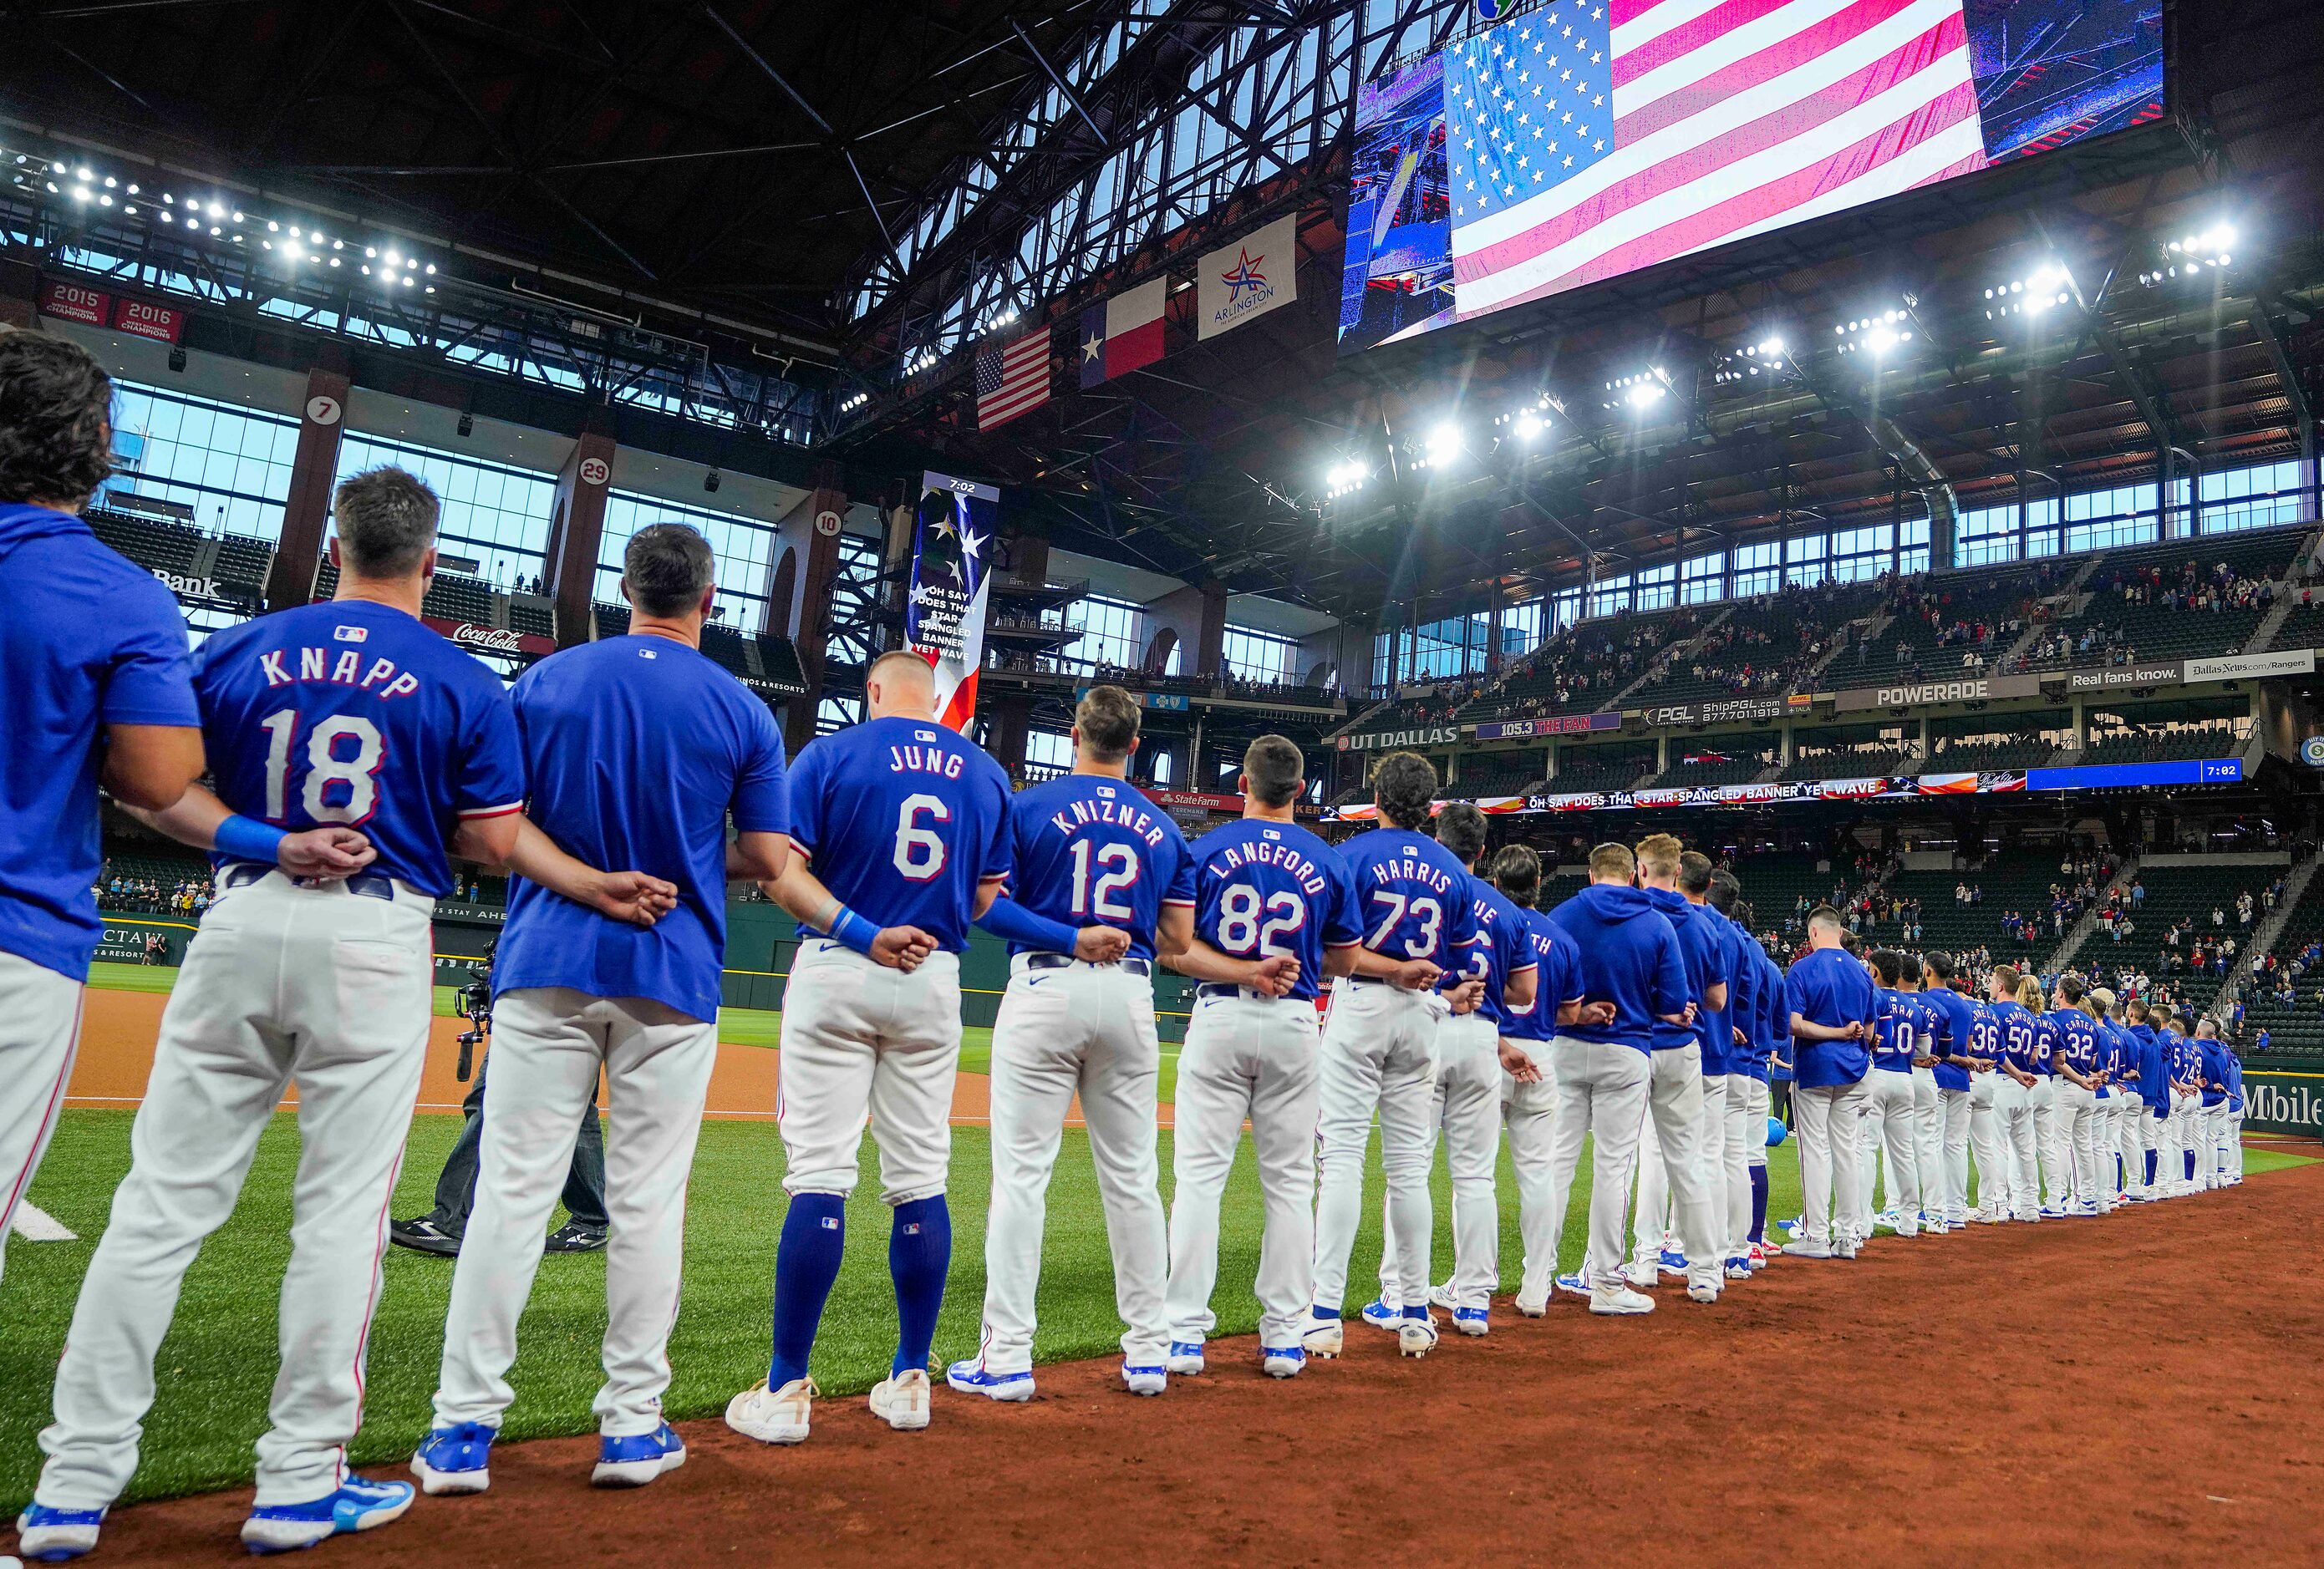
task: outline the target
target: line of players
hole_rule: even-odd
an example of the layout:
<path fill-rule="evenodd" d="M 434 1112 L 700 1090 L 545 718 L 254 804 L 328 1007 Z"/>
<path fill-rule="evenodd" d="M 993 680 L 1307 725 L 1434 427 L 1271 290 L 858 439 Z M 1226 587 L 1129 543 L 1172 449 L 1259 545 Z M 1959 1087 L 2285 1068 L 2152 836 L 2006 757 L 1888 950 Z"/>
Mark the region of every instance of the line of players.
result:
<path fill-rule="evenodd" d="M 1502 1123 L 1517 1148 L 1526 1255 L 1519 1311 L 1543 1311 L 1584 1136 L 1596 1139 L 1591 1255 L 1618 1260 L 1632 1160 L 1649 1128 L 1642 1212 L 1672 1214 L 1698 1301 L 1748 1269 L 1764 1194 L 1765 1061 L 1787 1030 L 1802 1045 L 1868 1039 L 1875 1015 L 1817 1023 L 1856 994 L 1784 977 L 1717 907 L 1738 893 L 1665 835 L 1592 853 L 1591 886 L 1545 919 L 1527 913 L 1539 863 L 1506 853 L 1480 877 L 1484 821 L 1470 807 L 1434 812 L 1434 770 L 1410 753 L 1382 759 L 1374 782 L 1382 826 L 1335 851 L 1291 820 L 1305 762 L 1281 737 L 1255 742 L 1244 763 L 1245 818 L 1192 847 L 1127 781 L 1139 711 L 1119 689 L 1093 688 L 1077 710 L 1073 773 L 1013 796 L 991 757 L 935 721 L 932 674 L 917 656 L 885 656 L 866 674 L 866 720 L 786 760 L 766 708 L 697 650 L 715 575 L 706 542 L 678 525 L 640 529 L 623 558 L 632 630 L 543 659 L 510 693 L 418 619 L 435 557 L 436 498 L 398 470 L 357 476 L 334 498 L 338 597 L 217 633 L 189 665 L 167 599 L 98 545 L 75 514 L 104 471 L 106 380 L 63 344 L 0 337 L 0 429 L 26 451 L 79 449 L 0 510 L 0 543 L 37 568 L 8 627 L 10 667 L 60 666 L 18 689 L 7 739 L 74 832 L 8 834 L 5 873 L 64 913 L 8 933 L 9 1202 L 26 1187 L 63 1096 L 92 931 L 97 774 L 152 826 L 217 856 L 220 888 L 168 1004 L 124 1179 L 77 1304 L 22 1550 L 44 1562 L 87 1554 L 131 1473 L 179 1284 L 203 1241 L 230 1213 L 272 1110 L 295 1081 L 302 1136 L 277 1380 L 244 1544 L 274 1552 L 389 1523 L 410 1509 L 412 1487 L 350 1473 L 392 1198 L 429 1033 L 429 908 L 449 888 L 448 852 L 516 874 L 495 978 L 498 1028 L 475 1207 L 454 1279 L 433 1428 L 410 1469 L 430 1493 L 483 1491 L 547 1220 L 601 1076 L 609 1088 L 607 1325 L 596 1484 L 641 1486 L 686 1460 L 661 1411 L 682 1260 L 685 1190 L 712 1065 L 727 879 L 755 878 L 809 930 L 786 996 L 779 1117 L 791 1202 L 777 1255 L 770 1376 L 729 1405 L 729 1424 L 769 1443 L 805 1438 L 816 1393 L 807 1363 L 837 1266 L 865 1122 L 878 1142 L 899 1317 L 899 1351 L 871 1409 L 897 1429 L 928 1423 L 927 1358 L 950 1261 L 949 1117 L 961 1032 L 957 958 L 974 922 L 1010 942 L 1011 977 L 994 1030 L 984 1324 L 979 1353 L 946 1370 L 952 1388 L 1008 1402 L 1028 1399 L 1046 1192 L 1071 1106 L 1086 1119 L 1112 1251 L 1127 1389 L 1148 1396 L 1205 1366 L 1221 1190 L 1245 1120 L 1253 1124 L 1268 1220 L 1259 1280 L 1263 1372 L 1280 1378 L 1336 1353 L 1370 1124 L 1380 1123 L 1396 1283 L 1381 1306 L 1406 1355 L 1431 1351 L 1429 1160 L 1440 1128 L 1455 1168 L 1454 1325 L 1481 1334 L 1497 1269 L 1490 1151 Z M 1176 1211 L 1159 1198 L 1152 969 L 1158 961 L 1199 982 L 1178 1076 Z M 1593 1312 L 1649 1311 L 1634 1264 L 1585 1286 Z M 19 741 L 36 732 L 69 738 L 64 768 Z M 1320 1033 L 1314 1003 L 1325 978 L 1342 982 Z"/>

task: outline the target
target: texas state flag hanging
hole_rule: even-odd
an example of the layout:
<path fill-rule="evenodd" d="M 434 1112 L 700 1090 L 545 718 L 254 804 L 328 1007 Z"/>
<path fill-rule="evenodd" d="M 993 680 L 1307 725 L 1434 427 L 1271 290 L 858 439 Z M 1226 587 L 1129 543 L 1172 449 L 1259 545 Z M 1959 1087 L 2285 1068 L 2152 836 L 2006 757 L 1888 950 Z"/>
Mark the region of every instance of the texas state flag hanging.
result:
<path fill-rule="evenodd" d="M 1082 319 L 1079 360 L 1081 386 L 1085 390 L 1163 358 L 1163 314 L 1167 280 L 1157 279 L 1085 310 Z"/>

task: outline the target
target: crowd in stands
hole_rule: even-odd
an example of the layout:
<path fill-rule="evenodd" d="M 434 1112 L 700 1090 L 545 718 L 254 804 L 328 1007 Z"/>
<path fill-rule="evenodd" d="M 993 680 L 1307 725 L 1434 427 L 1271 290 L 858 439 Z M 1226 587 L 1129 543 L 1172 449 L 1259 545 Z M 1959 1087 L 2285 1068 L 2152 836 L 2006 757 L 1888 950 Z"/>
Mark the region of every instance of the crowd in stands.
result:
<path fill-rule="evenodd" d="M 1729 622 L 1714 629 L 1683 660 L 1684 666 L 1696 682 L 1720 687 L 1732 695 L 1779 694 L 1788 690 L 1794 680 L 1821 661 L 1840 633 L 1826 631 L 1819 622 L 1804 619 L 1795 623 L 1795 639 L 1788 645 L 1758 624 Z"/>
<path fill-rule="evenodd" d="M 94 890 L 101 907 L 111 912 L 196 916 L 208 910 L 215 895 L 212 879 L 207 873 L 170 880 L 120 873 L 109 858 L 103 865 Z"/>

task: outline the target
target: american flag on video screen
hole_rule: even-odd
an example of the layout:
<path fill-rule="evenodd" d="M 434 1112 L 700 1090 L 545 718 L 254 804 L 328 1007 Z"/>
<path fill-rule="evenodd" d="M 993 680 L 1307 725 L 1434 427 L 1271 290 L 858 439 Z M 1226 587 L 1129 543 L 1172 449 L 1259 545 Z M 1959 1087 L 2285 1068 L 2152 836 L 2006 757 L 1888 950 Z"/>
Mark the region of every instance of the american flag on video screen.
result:
<path fill-rule="evenodd" d="M 1461 317 L 1538 298 L 1983 167 L 1987 165 L 1961 0 L 1557 0 L 1446 50 L 1445 80 L 1456 304 Z"/>
<path fill-rule="evenodd" d="M 988 347 L 979 353 L 974 367 L 978 429 L 991 429 L 1047 401 L 1050 394 L 1050 334 L 1045 326 L 1006 345 Z"/>

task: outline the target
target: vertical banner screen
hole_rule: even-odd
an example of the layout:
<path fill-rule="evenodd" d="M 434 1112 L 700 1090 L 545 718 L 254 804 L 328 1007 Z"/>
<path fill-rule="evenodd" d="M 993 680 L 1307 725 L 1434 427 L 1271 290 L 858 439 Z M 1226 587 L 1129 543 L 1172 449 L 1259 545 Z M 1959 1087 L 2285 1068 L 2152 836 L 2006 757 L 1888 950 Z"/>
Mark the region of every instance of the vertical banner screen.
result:
<path fill-rule="evenodd" d="M 913 567 L 906 613 L 907 645 L 928 658 L 935 671 L 938 718 L 949 727 L 964 732 L 973 718 L 989 601 L 989 566 L 997 533 L 1000 492 L 994 488 L 929 472 L 925 473 L 917 512 Z"/>
<path fill-rule="evenodd" d="M 1342 353 L 1420 334 L 2164 116 L 2163 0 L 1551 0 L 1366 87 L 1358 102 L 1340 333 Z"/>

